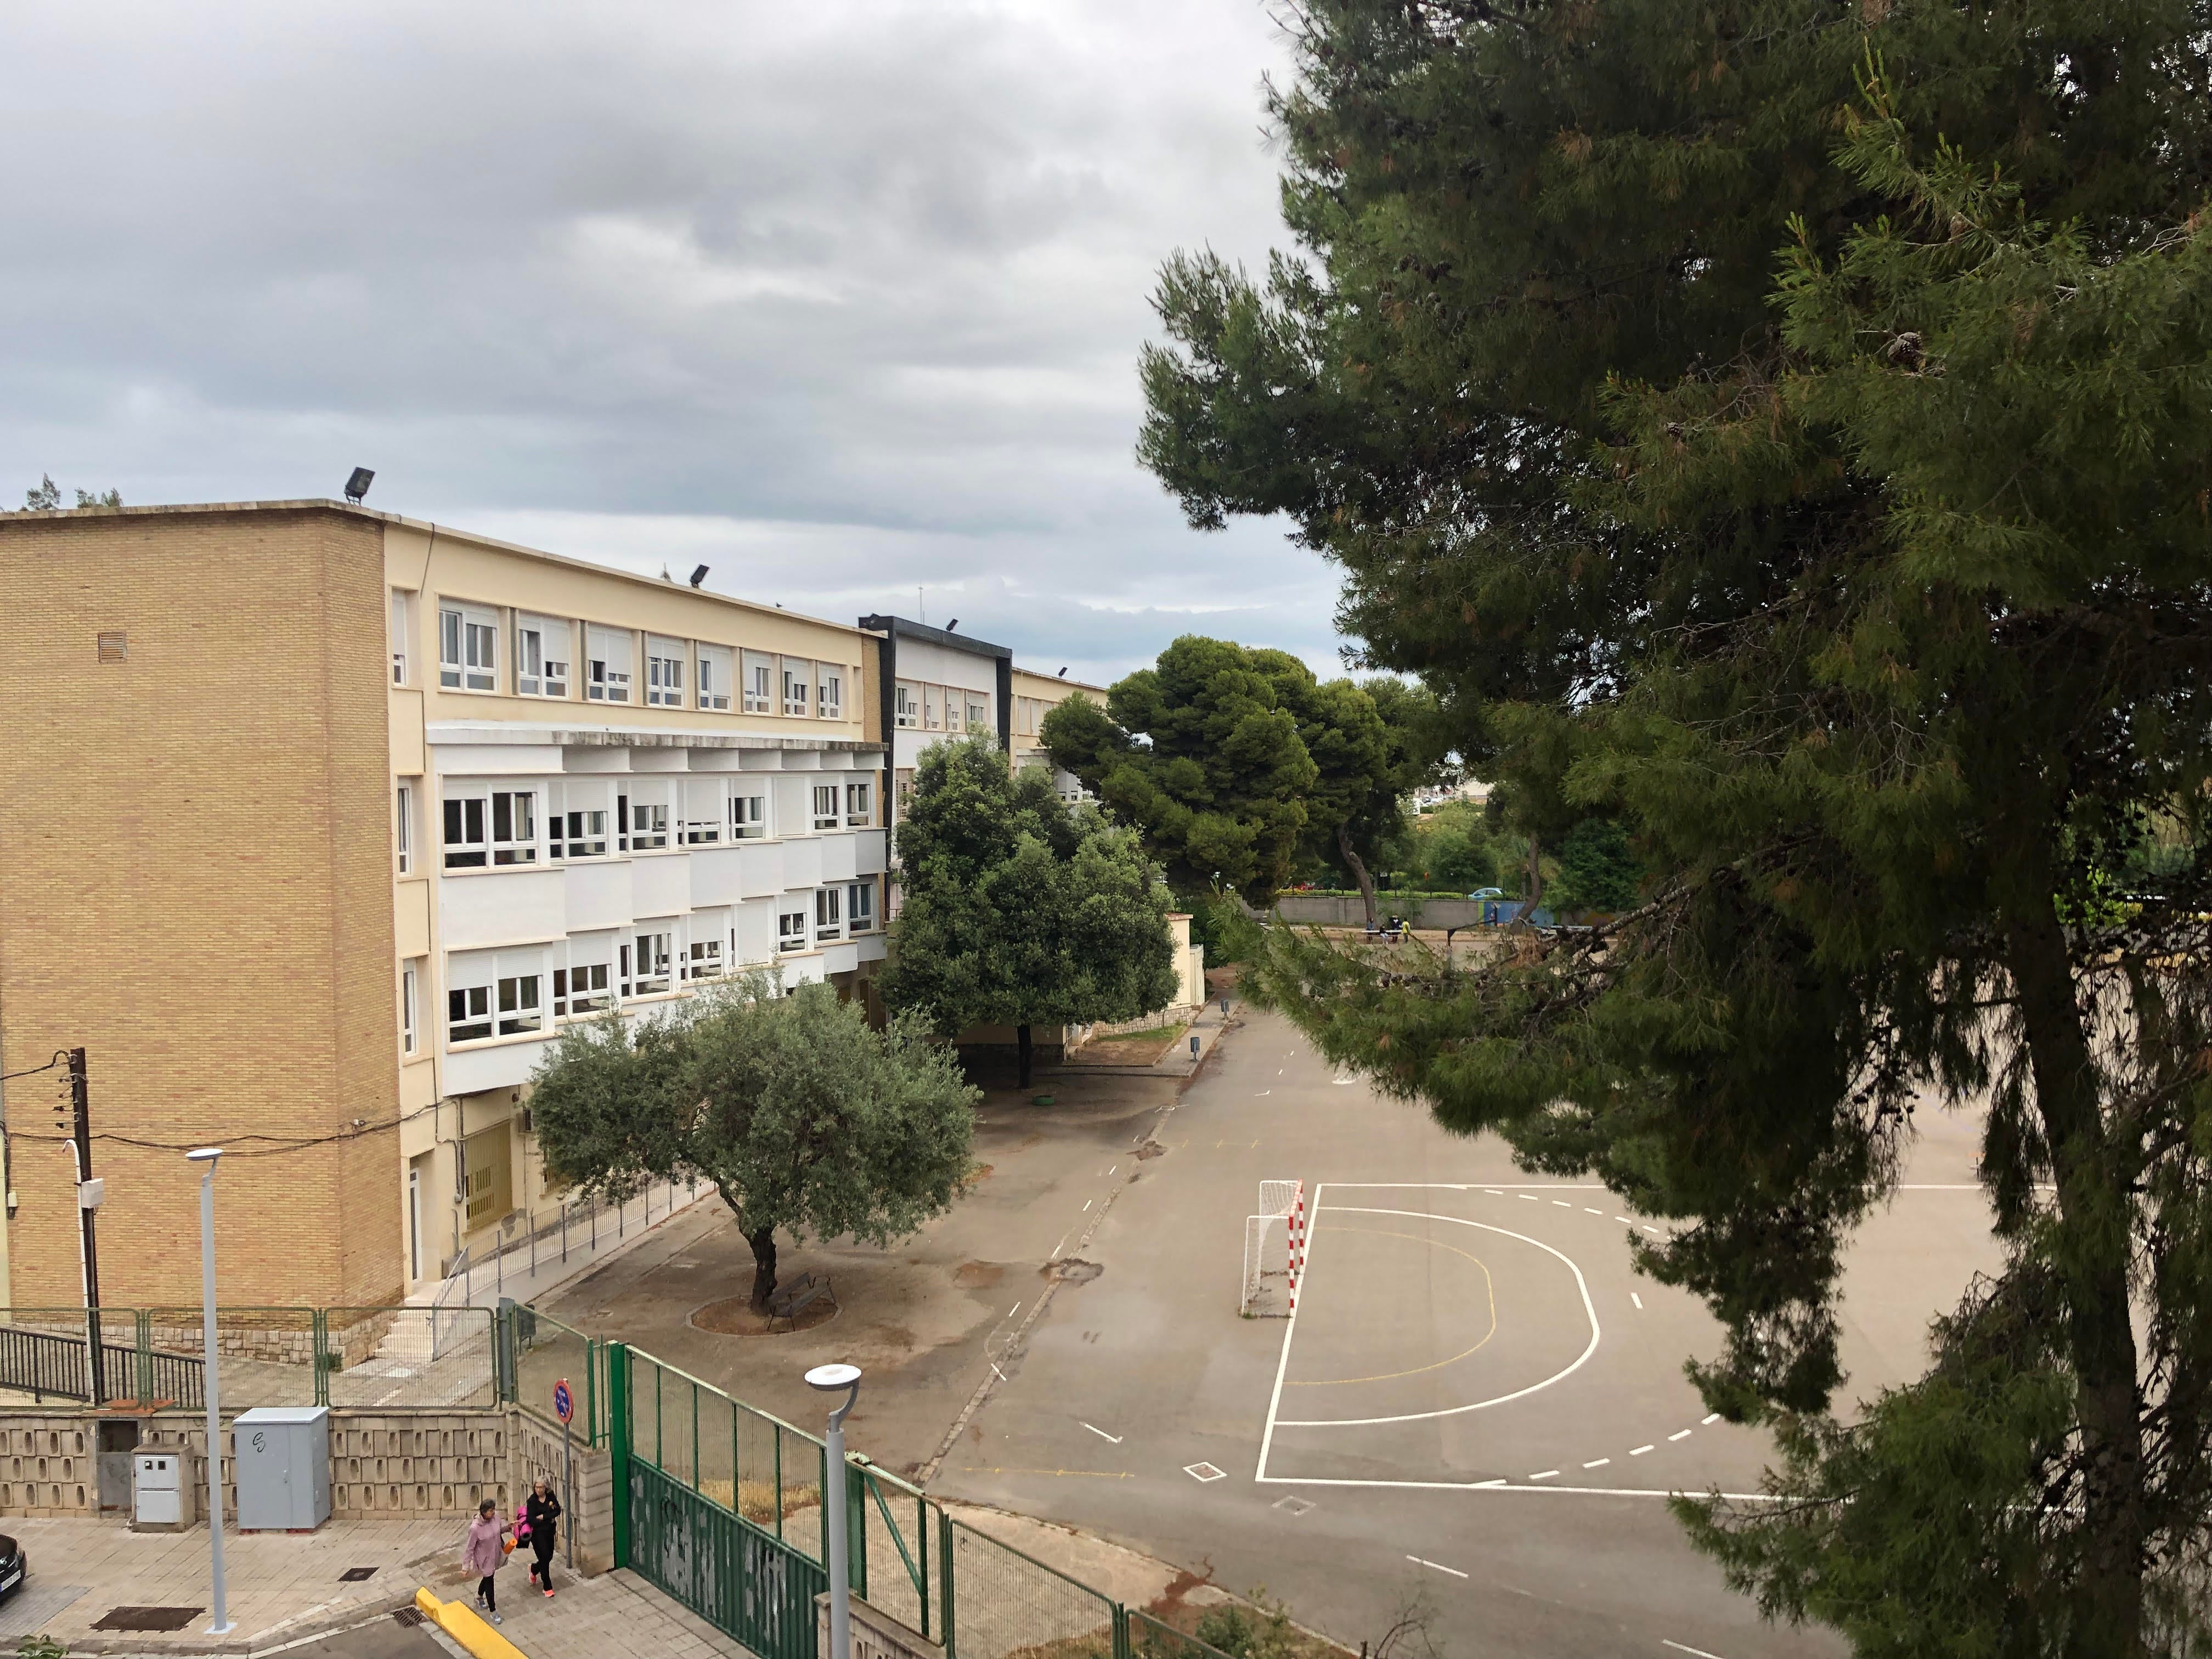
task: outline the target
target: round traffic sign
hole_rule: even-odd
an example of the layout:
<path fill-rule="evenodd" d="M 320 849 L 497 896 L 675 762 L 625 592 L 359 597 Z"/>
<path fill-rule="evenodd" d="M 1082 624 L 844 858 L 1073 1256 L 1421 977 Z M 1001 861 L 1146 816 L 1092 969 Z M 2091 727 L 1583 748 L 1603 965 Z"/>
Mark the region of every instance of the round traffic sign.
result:
<path fill-rule="evenodd" d="M 574 1413 L 573 1394 L 566 1378 L 556 1381 L 553 1393 L 553 1403 L 556 1413 L 564 1425 L 571 1421 Z"/>

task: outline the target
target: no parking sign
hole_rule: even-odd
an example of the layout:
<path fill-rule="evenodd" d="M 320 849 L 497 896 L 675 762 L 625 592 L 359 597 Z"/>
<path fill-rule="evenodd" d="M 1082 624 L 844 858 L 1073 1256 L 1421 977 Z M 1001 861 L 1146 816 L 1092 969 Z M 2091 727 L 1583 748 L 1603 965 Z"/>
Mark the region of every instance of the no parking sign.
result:
<path fill-rule="evenodd" d="M 573 1416 L 574 1403 L 572 1392 L 566 1378 L 557 1380 L 553 1391 L 553 1405 L 556 1415 L 564 1426 L 569 1424 Z"/>

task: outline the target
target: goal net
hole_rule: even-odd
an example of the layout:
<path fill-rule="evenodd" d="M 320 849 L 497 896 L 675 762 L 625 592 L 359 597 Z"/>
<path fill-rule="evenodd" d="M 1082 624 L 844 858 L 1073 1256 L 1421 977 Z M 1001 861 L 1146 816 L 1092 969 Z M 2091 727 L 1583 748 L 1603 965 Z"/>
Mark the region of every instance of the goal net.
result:
<path fill-rule="evenodd" d="M 1248 1316 L 1286 1316 L 1294 1308 L 1302 1261 L 1304 1215 L 1303 1182 L 1296 1180 L 1270 1180 L 1261 1182 L 1257 1213 L 1247 1217 L 1239 1314 Z"/>

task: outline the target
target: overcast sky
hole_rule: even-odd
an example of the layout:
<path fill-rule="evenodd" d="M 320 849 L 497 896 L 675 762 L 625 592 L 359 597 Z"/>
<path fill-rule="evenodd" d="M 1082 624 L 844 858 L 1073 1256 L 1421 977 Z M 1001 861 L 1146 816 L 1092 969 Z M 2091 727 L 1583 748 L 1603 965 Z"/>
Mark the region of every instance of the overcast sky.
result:
<path fill-rule="evenodd" d="M 1204 243 L 1256 266 L 1281 236 L 1259 82 L 1285 55 L 1261 0 L 820 0 L 701 4 L 15 3 L 0 19 L 0 123 L 16 188 L 0 261 L 6 301 L 0 432 L 9 498 L 40 476 L 144 502 L 334 495 L 355 464 L 377 469 L 370 505 L 652 571 L 710 563 L 710 586 L 845 621 L 879 608 L 915 613 L 1014 646 L 1020 660 L 1109 679 L 1192 629 L 1286 647 L 1334 670 L 1333 574 L 1269 524 L 1194 533 L 1131 454 L 1139 412 L 1133 357 L 1156 325 L 1146 301 L 1163 256 Z"/>

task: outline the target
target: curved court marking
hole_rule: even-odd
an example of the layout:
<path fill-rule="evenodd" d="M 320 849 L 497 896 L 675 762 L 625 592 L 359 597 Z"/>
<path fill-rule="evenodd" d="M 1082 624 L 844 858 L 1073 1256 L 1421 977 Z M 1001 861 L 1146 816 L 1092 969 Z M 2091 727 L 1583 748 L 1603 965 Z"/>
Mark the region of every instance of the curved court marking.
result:
<path fill-rule="evenodd" d="M 1540 1382 L 1504 1395 L 1464 1405 L 1431 1411 L 1372 1418 L 1342 1419 L 1273 1419 L 1269 1428 L 1289 1426 L 1354 1426 L 1382 1425 L 1434 1419 L 1483 1409 L 1522 1398 L 1564 1379 L 1583 1365 L 1600 1345 L 1601 1330 L 1585 1279 L 1577 1265 L 1562 1252 L 1538 1240 L 1504 1229 L 1457 1217 L 1417 1212 L 1316 1204 L 1316 1216 L 1325 1208 L 1331 1212 L 1381 1215 L 1448 1222 L 1500 1234 L 1528 1243 L 1558 1258 L 1573 1273 L 1590 1328 L 1590 1340 L 1583 1352 L 1565 1368 Z M 1286 1332 L 1285 1359 L 1290 1333 Z"/>
<path fill-rule="evenodd" d="M 1445 1360 L 1390 1373 L 1352 1378 L 1286 1381 L 1284 1387 L 1331 1386 L 1393 1380 L 1431 1371 L 1461 1360 L 1480 1350 L 1497 1332 L 1493 1282 L 1486 1265 L 1469 1252 L 1418 1236 L 1374 1229 L 1340 1227 L 1335 1231 L 1401 1239 L 1422 1243 L 1459 1255 L 1473 1262 L 1484 1274 L 1490 1317 L 1490 1328 L 1476 1344 Z"/>

